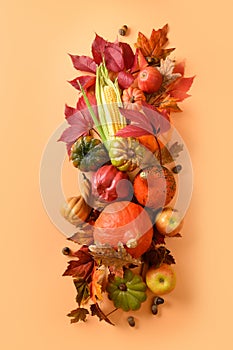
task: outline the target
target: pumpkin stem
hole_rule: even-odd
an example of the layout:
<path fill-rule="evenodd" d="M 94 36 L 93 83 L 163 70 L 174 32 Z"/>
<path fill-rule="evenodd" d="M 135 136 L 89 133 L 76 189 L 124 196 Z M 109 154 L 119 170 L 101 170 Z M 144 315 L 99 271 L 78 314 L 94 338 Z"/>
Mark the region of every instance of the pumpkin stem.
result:
<path fill-rule="evenodd" d="M 127 291 L 127 287 L 125 283 L 121 283 L 118 288 L 122 291 Z"/>

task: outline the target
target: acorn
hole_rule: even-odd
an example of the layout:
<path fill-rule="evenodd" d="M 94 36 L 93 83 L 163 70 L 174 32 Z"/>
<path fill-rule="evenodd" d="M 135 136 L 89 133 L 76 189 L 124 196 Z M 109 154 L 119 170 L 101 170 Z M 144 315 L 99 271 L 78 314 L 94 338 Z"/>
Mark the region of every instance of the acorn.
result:
<path fill-rule="evenodd" d="M 128 27 L 126 26 L 128 25 L 124 25 L 118 30 L 120 31 L 118 31 L 121 36 L 125 36 L 127 32 Z"/>
<path fill-rule="evenodd" d="M 173 173 L 177 174 L 182 170 L 182 166 L 181 165 L 177 165 L 173 167 L 172 170 Z"/>
<path fill-rule="evenodd" d="M 133 316 L 129 316 L 127 319 L 129 326 L 134 327 L 135 325 L 135 320 Z"/>
<path fill-rule="evenodd" d="M 80 195 L 79 196 L 73 197 L 68 198 L 66 202 L 62 207 L 60 211 L 62 216 L 73 225 L 78 226 L 79 224 L 83 224 L 90 214 L 92 208 L 85 202 L 84 198 Z"/>

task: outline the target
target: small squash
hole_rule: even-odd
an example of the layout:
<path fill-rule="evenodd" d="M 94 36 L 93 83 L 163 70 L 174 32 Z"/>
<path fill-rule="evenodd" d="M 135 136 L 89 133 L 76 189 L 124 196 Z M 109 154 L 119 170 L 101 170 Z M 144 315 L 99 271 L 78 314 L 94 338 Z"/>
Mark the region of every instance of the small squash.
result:
<path fill-rule="evenodd" d="M 141 276 L 133 273 L 131 270 L 127 269 L 126 268 L 123 278 L 117 276 L 108 283 L 106 290 L 107 290 L 109 299 L 113 301 L 115 307 L 123 309 L 125 311 L 134 310 L 138 310 L 143 302 L 147 299 L 146 291 L 147 287 L 143 281 Z"/>
<path fill-rule="evenodd" d="M 84 198 L 80 195 L 78 196 L 68 198 L 66 202 L 63 205 L 60 210 L 62 216 L 68 221 L 72 224 L 76 226 L 83 224 L 88 217 L 90 213 L 92 208 L 85 202 Z"/>
<path fill-rule="evenodd" d="M 90 171 L 94 171 L 104 164 L 109 160 L 108 154 L 104 146 L 99 139 L 96 139 L 88 135 L 89 136 L 80 137 L 73 145 L 71 149 L 70 159 L 72 160 L 74 166 L 78 168 L 83 172 Z"/>
<path fill-rule="evenodd" d="M 139 167 L 144 157 L 145 152 L 145 148 L 135 139 L 130 137 L 126 138 L 117 137 L 109 142 L 108 148 L 109 150 L 109 156 L 112 164 L 116 167 L 121 171 L 132 171 Z"/>

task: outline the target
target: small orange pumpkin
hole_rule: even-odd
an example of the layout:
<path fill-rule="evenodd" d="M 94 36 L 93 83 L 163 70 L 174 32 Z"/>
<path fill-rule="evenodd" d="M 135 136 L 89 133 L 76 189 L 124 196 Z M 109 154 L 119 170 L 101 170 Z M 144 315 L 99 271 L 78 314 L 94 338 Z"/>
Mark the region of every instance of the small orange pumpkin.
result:
<path fill-rule="evenodd" d="M 147 251 L 151 244 L 153 233 L 152 223 L 150 218 L 145 209 L 138 204 L 127 201 L 120 201 L 118 202 L 114 202 L 106 206 L 95 222 L 94 229 L 94 241 L 103 244 L 110 244 L 112 247 L 117 248 L 120 242 L 124 244 L 126 249 L 134 258 L 138 258 Z"/>
<path fill-rule="evenodd" d="M 140 109 L 141 107 L 142 101 L 146 101 L 146 98 L 143 92 L 143 91 L 138 88 L 130 86 L 130 87 L 124 90 L 123 89 L 122 100 L 126 108 L 127 108 L 127 104 L 130 109 Z"/>
<path fill-rule="evenodd" d="M 152 166 L 142 170 L 136 176 L 134 180 L 134 192 L 135 196 L 140 204 L 150 208 L 157 209 L 166 206 L 174 198 L 176 191 L 176 182 L 173 174 L 170 170 L 163 166 L 158 165 L 156 166 Z"/>

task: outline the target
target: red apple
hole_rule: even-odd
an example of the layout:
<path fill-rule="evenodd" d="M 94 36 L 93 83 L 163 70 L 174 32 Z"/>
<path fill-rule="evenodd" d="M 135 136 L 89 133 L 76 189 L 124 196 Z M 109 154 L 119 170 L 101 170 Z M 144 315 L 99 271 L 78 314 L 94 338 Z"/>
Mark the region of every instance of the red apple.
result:
<path fill-rule="evenodd" d="M 138 87 L 143 91 L 148 93 L 152 93 L 158 91 L 161 86 L 163 79 L 163 78 L 161 74 L 156 67 L 149 66 L 140 71 L 140 72 L 138 76 Z"/>
<path fill-rule="evenodd" d="M 167 207 L 157 214 L 155 221 L 155 224 L 157 229 L 161 234 L 172 237 L 179 233 L 183 226 L 183 224 L 184 220 L 180 218 L 179 212 L 169 207 Z"/>
<path fill-rule="evenodd" d="M 147 271 L 146 276 L 146 283 L 148 287 L 153 293 L 157 295 L 161 295 L 169 293 L 175 288 L 176 284 L 176 275 L 174 270 L 171 266 L 171 265 L 166 264 L 162 264 L 160 267 L 156 268 L 157 267 L 152 267 Z"/>

